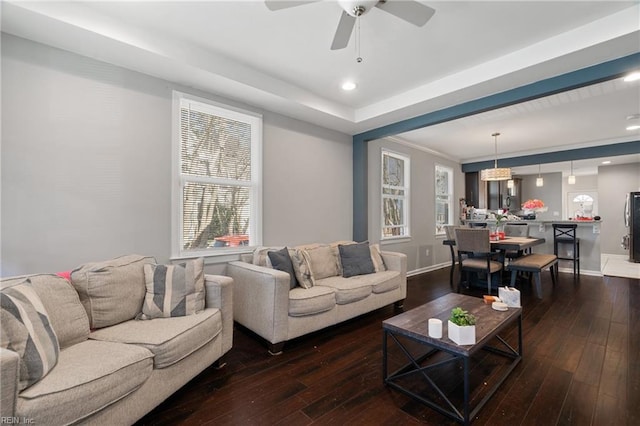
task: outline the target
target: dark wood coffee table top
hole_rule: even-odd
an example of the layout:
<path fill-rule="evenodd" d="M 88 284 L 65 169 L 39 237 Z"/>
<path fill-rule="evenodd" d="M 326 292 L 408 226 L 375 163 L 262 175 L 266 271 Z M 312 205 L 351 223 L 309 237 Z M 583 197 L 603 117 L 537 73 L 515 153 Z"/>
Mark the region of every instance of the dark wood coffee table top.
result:
<path fill-rule="evenodd" d="M 448 352 L 469 356 L 487 344 L 489 340 L 515 319 L 521 315 L 521 308 L 510 308 L 506 311 L 495 311 L 489 304 L 485 304 L 483 299 L 454 293 L 450 293 L 425 304 L 383 321 L 383 328 L 395 334 L 407 336 Z M 448 321 L 451 311 L 454 307 L 459 307 L 470 312 L 476 317 L 476 344 L 459 346 L 448 338 Z M 428 336 L 428 318 L 437 318 L 443 321 L 442 339 L 433 338 Z"/>

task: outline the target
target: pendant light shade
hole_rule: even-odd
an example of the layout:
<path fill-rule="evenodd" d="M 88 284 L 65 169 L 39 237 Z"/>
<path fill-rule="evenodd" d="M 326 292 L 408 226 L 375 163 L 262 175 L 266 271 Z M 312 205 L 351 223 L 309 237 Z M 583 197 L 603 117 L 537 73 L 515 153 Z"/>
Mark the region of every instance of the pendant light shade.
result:
<path fill-rule="evenodd" d="M 497 163 L 497 137 L 501 134 L 496 132 L 491 135 L 494 137 L 495 153 L 494 168 L 490 169 L 485 169 L 481 170 L 480 177 L 482 181 L 494 181 L 511 180 L 511 168 L 498 168 Z"/>
<path fill-rule="evenodd" d="M 576 178 L 574 174 L 573 175 L 573 171 L 572 160 L 571 162 L 570 170 L 570 174 L 568 177 L 568 184 L 572 185 L 576 183 Z"/>
<path fill-rule="evenodd" d="M 539 172 L 538 176 L 536 180 L 536 186 L 538 187 L 542 187 L 544 183 L 542 176 L 541 178 L 540 169 L 540 163 L 539 165 Z"/>

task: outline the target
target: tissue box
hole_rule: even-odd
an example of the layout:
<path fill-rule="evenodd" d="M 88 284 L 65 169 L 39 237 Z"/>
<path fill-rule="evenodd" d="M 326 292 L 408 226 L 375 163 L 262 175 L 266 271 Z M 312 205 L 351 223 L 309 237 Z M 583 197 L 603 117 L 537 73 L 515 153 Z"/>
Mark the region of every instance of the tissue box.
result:
<path fill-rule="evenodd" d="M 503 302 L 509 307 L 521 307 L 520 298 L 520 291 L 512 287 L 498 287 L 498 295 L 502 302 Z"/>

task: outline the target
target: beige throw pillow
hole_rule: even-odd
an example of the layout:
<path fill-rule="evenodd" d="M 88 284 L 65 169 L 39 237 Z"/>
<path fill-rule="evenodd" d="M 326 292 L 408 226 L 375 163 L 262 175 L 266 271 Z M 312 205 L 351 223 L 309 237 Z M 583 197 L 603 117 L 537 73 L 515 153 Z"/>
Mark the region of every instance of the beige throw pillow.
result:
<path fill-rule="evenodd" d="M 311 249 L 303 250 L 303 253 L 309 265 L 312 279 L 314 286 L 318 280 L 334 276 L 338 276 L 339 272 L 338 266 L 335 255 L 332 249 L 328 244 Z"/>

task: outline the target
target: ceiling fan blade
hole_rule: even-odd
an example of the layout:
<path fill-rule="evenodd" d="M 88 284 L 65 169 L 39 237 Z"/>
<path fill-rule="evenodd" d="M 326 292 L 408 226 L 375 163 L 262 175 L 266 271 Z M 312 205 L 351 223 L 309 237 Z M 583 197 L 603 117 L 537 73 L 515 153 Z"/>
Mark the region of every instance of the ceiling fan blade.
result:
<path fill-rule="evenodd" d="M 279 10 L 298 6 L 319 1 L 320 0 L 291 0 L 287 1 L 283 0 L 265 0 L 265 4 L 268 9 L 272 11 L 276 11 Z"/>
<path fill-rule="evenodd" d="M 386 12 L 417 26 L 424 26 L 435 13 L 434 9 L 416 1 L 406 1 L 382 0 L 375 5 Z"/>
<path fill-rule="evenodd" d="M 331 46 L 331 50 L 337 50 L 345 48 L 348 44 L 355 25 L 356 18 L 350 15 L 343 11 Z"/>

